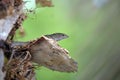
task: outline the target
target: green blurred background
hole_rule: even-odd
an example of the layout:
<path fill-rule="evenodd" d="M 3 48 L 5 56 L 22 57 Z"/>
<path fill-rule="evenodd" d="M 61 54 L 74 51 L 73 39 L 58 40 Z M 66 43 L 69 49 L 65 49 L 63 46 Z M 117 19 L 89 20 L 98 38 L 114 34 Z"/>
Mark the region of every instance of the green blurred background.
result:
<path fill-rule="evenodd" d="M 36 10 L 32 13 L 28 13 L 28 17 L 23 24 L 25 32 L 25 36 L 24 37 L 20 37 L 16 36 L 16 40 L 22 41 L 26 41 L 31 40 L 38 38 L 43 35 L 48 34 L 57 33 L 55 32 L 65 33 L 71 37 L 60 42 L 59 43 L 60 45 L 69 50 L 70 54 L 74 60 L 75 59 L 78 63 L 78 72 L 74 73 L 64 73 L 53 71 L 50 70 L 43 67 L 39 68 L 41 69 L 36 70 L 36 76 L 37 80 L 120 80 L 120 62 L 119 64 L 120 58 L 120 40 L 119 36 L 120 32 L 120 9 L 119 11 L 120 5 L 120 1 L 118 0 L 53 0 L 54 7 L 48 8 L 50 7 L 40 7 L 36 9 L 34 9 L 35 7 L 34 0 L 27 0 L 33 3 L 30 3 L 26 4 L 26 8 L 32 9 Z"/>

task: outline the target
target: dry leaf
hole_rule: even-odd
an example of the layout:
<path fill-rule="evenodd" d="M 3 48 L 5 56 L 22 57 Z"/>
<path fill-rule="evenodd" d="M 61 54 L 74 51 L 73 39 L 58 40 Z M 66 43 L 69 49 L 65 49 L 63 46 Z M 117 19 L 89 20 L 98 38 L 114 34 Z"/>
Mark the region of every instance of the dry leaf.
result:
<path fill-rule="evenodd" d="M 31 61 L 32 61 L 39 64 L 41 66 L 47 67 L 48 68 L 52 70 L 63 72 L 73 72 L 77 71 L 77 63 L 69 56 L 69 52 L 65 49 L 63 48 L 59 45 L 58 45 L 57 41 L 58 41 L 67 37 L 68 36 L 62 33 L 54 33 L 54 34 L 42 36 L 40 39 L 34 40 L 30 42 L 14 42 L 12 43 L 12 47 L 16 47 L 15 48 L 19 50 L 17 51 L 23 51 L 28 50 L 30 52 L 31 56 Z"/>
<path fill-rule="evenodd" d="M 43 7 L 53 7 L 52 2 L 52 0 L 36 0 L 36 4 L 39 4 Z"/>
<path fill-rule="evenodd" d="M 44 36 L 41 37 L 41 38 L 29 44 L 29 49 L 32 56 L 32 61 L 38 63 L 38 64 L 46 67 L 53 70 L 63 72 L 73 72 L 77 71 L 77 64 L 69 55 L 67 50 L 59 46 L 57 42 L 54 40 L 50 38 L 48 38 Z"/>

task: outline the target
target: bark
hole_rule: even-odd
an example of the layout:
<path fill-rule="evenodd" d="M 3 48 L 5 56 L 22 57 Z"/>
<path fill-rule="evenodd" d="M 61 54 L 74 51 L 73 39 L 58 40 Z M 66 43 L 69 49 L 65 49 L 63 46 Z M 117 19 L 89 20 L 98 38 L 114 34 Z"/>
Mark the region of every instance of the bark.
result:
<path fill-rule="evenodd" d="M 15 23 L 16 23 L 16 21 L 18 18 L 22 13 L 21 10 L 22 12 L 22 7 L 19 7 L 19 11 L 15 10 L 14 9 L 14 13 L 10 15 L 6 15 L 6 17 L 1 19 L 0 20 L 0 40 L 6 41 L 9 35 L 9 34 L 13 28 Z M 5 72 L 2 71 L 2 69 L 4 65 L 4 52 L 3 48 L 0 48 L 0 80 L 3 80 L 4 75 L 5 77 Z M 1 14 L 0 16 L 2 16 Z M 0 44 L 1 46 L 1 42 Z"/>

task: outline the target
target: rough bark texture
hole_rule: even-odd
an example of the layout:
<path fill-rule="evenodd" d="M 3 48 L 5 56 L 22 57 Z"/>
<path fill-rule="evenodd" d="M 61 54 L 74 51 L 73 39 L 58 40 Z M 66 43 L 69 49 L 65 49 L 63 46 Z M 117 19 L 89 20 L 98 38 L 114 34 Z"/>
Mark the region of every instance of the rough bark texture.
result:
<path fill-rule="evenodd" d="M 11 4 L 13 2 L 9 2 L 9 0 L 8 1 L 4 0 L 1 0 L 0 2 L 1 4 L 4 3 L 4 5 L 0 5 L 1 9 L 1 11 L 0 9 L 1 13 L 4 11 L 6 14 L 5 16 L 0 19 L 0 40 L 7 41 L 7 38 L 11 35 L 9 35 L 11 31 L 13 28 L 14 27 L 16 26 L 14 25 L 18 19 L 19 17 L 23 12 L 22 13 L 23 9 L 22 8 L 23 4 L 17 5 L 14 5 L 13 9 L 11 8 L 10 10 Z M 0 46 L 1 50 L 0 48 L 0 80 L 3 80 L 3 78 L 5 75 L 6 71 L 3 72 L 2 67 L 3 69 L 4 63 L 4 50 L 2 46 Z M 3 14 L 2 14 L 0 14 L 0 16 L 3 16 Z M 6 6 L 5 9 L 2 7 Z M 1 42 L 0 45 L 2 44 Z M 16 4 L 16 2 L 14 3 Z M 11 15 L 10 13 L 11 11 Z"/>

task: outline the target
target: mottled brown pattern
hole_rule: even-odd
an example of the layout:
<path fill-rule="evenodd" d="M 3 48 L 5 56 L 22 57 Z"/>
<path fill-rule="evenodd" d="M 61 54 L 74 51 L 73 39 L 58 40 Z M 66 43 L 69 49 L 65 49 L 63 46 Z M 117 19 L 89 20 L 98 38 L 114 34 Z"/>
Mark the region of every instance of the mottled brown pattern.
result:
<path fill-rule="evenodd" d="M 30 46 L 30 52 L 32 56 L 32 61 L 37 63 L 48 68 L 56 71 L 65 72 L 73 72 L 77 71 L 77 63 L 70 57 L 68 53 L 70 53 L 65 49 L 63 48 L 59 45 L 58 44 L 55 40 L 48 38 L 44 36 L 42 37 L 36 41 L 35 42 L 35 43 Z"/>

